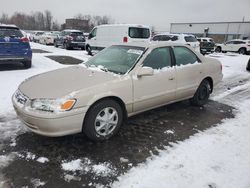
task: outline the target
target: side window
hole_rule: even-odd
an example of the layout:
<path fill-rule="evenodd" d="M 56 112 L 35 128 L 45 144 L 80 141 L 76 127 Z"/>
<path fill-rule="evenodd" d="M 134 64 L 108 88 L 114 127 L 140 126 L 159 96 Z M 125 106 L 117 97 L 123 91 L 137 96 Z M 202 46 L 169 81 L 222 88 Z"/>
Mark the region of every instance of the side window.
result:
<path fill-rule="evenodd" d="M 165 67 L 170 67 L 171 65 L 171 60 L 170 49 L 167 47 L 161 47 L 163 48 L 158 48 L 153 50 L 146 58 L 144 61 L 143 66 L 150 67 L 154 69 L 161 69 Z"/>
<path fill-rule="evenodd" d="M 192 51 L 185 47 L 174 47 L 173 49 L 176 61 L 176 65 L 178 66 L 182 65 L 193 64 L 197 62 L 198 62 L 198 58 L 197 57 Z"/>
<path fill-rule="evenodd" d="M 159 41 L 160 40 L 160 36 L 158 35 L 159 36 L 154 36 L 153 39 L 153 41 Z"/>
<path fill-rule="evenodd" d="M 162 41 L 169 41 L 170 39 L 170 37 L 166 35 L 162 35 Z"/>
<path fill-rule="evenodd" d="M 96 37 L 97 29 L 98 28 L 94 28 L 89 35 L 88 39 L 90 39 L 94 37 Z"/>

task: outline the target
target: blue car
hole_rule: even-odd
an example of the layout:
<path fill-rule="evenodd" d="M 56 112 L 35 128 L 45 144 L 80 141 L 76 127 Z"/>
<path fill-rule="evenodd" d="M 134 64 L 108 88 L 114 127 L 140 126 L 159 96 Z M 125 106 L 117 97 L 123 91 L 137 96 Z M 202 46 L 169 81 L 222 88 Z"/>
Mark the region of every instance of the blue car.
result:
<path fill-rule="evenodd" d="M 10 25 L 1 25 L 0 23 L 0 64 L 19 62 L 23 63 L 24 67 L 26 68 L 30 68 L 32 64 L 32 51 L 29 42 L 28 38 L 24 36 L 18 27 Z"/>

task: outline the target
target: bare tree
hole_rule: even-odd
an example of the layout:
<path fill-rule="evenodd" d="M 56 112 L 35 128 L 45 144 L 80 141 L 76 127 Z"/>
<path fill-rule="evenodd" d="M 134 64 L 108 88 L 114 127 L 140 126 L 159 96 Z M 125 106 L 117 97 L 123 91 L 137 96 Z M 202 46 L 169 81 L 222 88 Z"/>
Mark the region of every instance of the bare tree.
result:
<path fill-rule="evenodd" d="M 51 31 L 53 17 L 52 14 L 49 10 L 45 10 L 44 14 L 45 24 L 45 29 L 49 31 L 50 29 Z"/>
<path fill-rule="evenodd" d="M 8 24 L 9 22 L 9 18 L 8 14 L 4 13 L 3 13 L 0 18 L 0 23 Z"/>

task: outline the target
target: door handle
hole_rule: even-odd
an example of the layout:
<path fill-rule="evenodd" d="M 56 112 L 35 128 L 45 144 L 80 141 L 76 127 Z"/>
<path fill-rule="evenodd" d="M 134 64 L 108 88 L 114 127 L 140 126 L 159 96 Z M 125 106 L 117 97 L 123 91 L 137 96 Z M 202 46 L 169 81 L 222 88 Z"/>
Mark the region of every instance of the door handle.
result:
<path fill-rule="evenodd" d="M 168 79 L 171 81 L 174 80 L 174 77 L 172 77 Z"/>

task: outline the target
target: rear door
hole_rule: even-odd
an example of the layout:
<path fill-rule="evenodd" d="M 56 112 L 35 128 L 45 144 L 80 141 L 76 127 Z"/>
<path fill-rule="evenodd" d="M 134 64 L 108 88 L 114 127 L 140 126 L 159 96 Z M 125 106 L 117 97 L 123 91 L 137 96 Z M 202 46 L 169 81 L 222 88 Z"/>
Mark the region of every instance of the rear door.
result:
<path fill-rule="evenodd" d="M 0 56 L 14 56 L 23 53 L 23 50 L 28 48 L 29 46 L 29 44 L 27 43 L 23 43 L 20 39 L 24 36 L 18 28 L 6 27 L 0 27 Z"/>
<path fill-rule="evenodd" d="M 172 48 L 174 53 L 175 58 L 176 68 L 176 73 L 177 85 L 176 98 L 179 99 L 189 98 L 193 96 L 201 81 L 203 77 L 202 64 L 196 55 L 196 54 L 186 47 L 180 46 L 176 46 Z"/>

